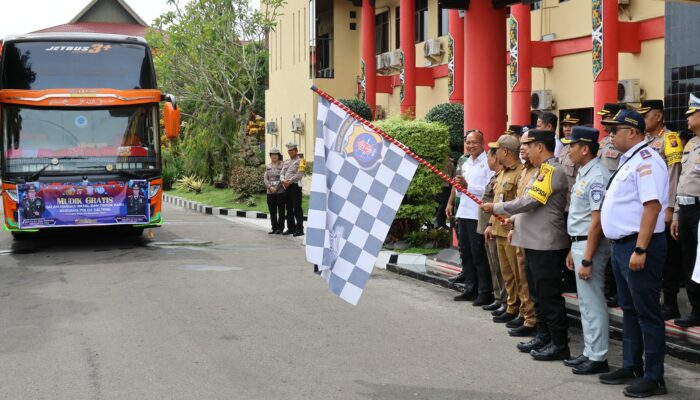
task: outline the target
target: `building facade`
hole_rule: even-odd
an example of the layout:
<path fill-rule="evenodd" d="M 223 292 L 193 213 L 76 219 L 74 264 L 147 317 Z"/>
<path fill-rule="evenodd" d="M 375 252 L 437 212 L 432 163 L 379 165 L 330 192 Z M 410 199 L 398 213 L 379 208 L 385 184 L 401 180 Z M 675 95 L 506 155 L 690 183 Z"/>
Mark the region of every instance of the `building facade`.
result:
<path fill-rule="evenodd" d="M 270 33 L 269 88 L 266 92 L 266 146 L 280 146 L 289 141 L 296 141 L 307 159 L 312 160 L 317 99 L 309 87 L 315 85 L 337 98 L 362 98 L 374 108 L 376 120 L 400 113 L 422 117 L 435 105 L 446 102 L 465 103 L 465 128 L 478 128 L 485 132 L 488 140 L 497 138 L 508 124 L 531 125 L 541 111 L 550 111 L 561 116 L 574 110 L 589 124 L 598 126 L 595 111 L 607 102 L 637 103 L 641 100 L 665 98 L 668 105 L 667 116 L 674 128 L 683 129 L 681 109 L 687 101 L 687 92 L 700 90 L 700 64 L 692 47 L 700 38 L 700 34 L 691 21 L 700 21 L 700 3 L 653 0 L 546 0 L 521 3 L 511 0 L 288 0 L 275 31 Z"/>

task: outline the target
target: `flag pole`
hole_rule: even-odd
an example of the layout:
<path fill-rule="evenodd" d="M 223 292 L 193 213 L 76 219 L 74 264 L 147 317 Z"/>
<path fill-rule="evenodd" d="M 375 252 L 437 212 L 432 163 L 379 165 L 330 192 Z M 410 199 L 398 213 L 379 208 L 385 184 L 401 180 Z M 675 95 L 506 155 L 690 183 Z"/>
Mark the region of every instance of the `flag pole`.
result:
<path fill-rule="evenodd" d="M 440 177 L 444 181 L 449 183 L 458 191 L 464 194 L 478 205 L 484 204 L 480 199 L 459 184 L 454 180 L 427 161 L 413 152 L 410 148 L 381 130 L 368 121 L 357 114 L 345 105 L 314 85 L 310 89 L 315 92 L 320 96 L 331 102 L 368 127 L 388 141 L 398 147 L 421 164 Z M 502 224 L 506 223 L 505 219 L 500 216 L 495 216 Z"/>

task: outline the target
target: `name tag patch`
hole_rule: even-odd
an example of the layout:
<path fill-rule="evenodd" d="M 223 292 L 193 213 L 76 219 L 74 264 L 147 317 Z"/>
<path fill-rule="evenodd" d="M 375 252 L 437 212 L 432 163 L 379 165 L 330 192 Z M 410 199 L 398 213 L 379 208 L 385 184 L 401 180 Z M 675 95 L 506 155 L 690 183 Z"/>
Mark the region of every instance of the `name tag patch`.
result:
<path fill-rule="evenodd" d="M 612 150 L 609 150 L 604 153 L 604 156 L 607 158 L 617 159 L 619 157 L 620 153 L 616 151 Z"/>

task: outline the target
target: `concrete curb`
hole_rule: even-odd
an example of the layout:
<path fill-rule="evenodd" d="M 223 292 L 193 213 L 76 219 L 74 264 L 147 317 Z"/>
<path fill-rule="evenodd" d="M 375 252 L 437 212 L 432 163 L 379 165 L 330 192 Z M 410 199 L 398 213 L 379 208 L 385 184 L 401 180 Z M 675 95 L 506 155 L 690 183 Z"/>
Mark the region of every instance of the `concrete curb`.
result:
<path fill-rule="evenodd" d="M 252 211 L 228 208 L 216 207 L 165 193 L 163 193 L 163 201 L 167 203 L 171 204 L 206 215 L 212 215 L 233 216 L 242 218 L 265 219 L 269 219 L 268 213 L 256 211 Z M 304 221 L 307 221 L 307 216 L 304 216 Z"/>

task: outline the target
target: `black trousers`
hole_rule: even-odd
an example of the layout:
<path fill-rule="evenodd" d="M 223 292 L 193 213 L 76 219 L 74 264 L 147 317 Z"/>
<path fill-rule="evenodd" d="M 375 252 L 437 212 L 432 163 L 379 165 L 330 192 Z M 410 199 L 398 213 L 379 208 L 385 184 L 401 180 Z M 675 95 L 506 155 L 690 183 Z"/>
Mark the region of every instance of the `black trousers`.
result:
<path fill-rule="evenodd" d="M 670 234 L 670 228 L 667 228 L 665 232 L 667 244 L 667 255 L 662 277 L 662 291 L 664 295 L 664 305 L 677 305 L 677 298 L 684 275 L 683 268 L 684 265 L 680 241 L 676 241 Z"/>
<path fill-rule="evenodd" d="M 465 277 L 465 292 L 475 292 L 483 296 L 492 295 L 493 290 L 491 274 L 489 265 L 485 250 L 485 241 L 484 236 L 477 233 L 476 230 L 478 220 L 459 218 L 458 221 L 460 251 L 460 255 L 462 260 L 462 271 Z"/>
<path fill-rule="evenodd" d="M 688 206 L 679 206 L 679 239 L 682 250 L 682 263 L 683 267 L 687 293 L 692 309 L 692 313 L 696 316 L 700 317 L 700 285 L 691 279 L 696 259 L 698 231 L 698 224 L 700 221 L 700 205 L 692 205 Z"/>
<path fill-rule="evenodd" d="M 284 230 L 285 222 L 285 217 L 286 197 L 285 193 L 274 193 L 272 194 L 267 194 L 267 203 L 270 215 L 271 225 L 272 230 Z"/>
<path fill-rule="evenodd" d="M 451 193 L 451 186 L 441 188 L 442 192 L 439 194 L 438 199 L 439 204 L 435 214 L 435 221 L 437 227 L 446 227 L 447 218 L 445 213 L 447 204 Z"/>
<path fill-rule="evenodd" d="M 568 321 L 565 308 L 565 301 L 563 297 L 562 272 L 560 265 L 565 261 L 569 250 L 539 250 L 525 249 L 526 265 L 526 275 L 532 300 L 534 301 L 538 332 L 549 333 L 555 345 L 566 345 L 568 341 Z"/>
<path fill-rule="evenodd" d="M 302 192 L 301 187 L 297 184 L 292 182 L 286 189 L 286 207 L 287 229 L 293 232 L 303 232 L 303 221 L 302 198 Z"/>

